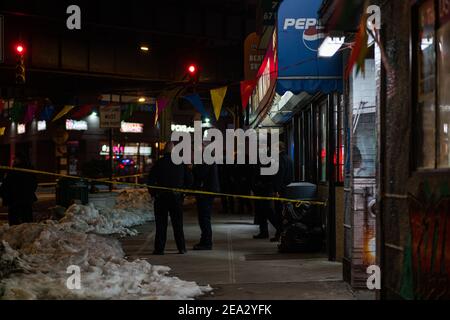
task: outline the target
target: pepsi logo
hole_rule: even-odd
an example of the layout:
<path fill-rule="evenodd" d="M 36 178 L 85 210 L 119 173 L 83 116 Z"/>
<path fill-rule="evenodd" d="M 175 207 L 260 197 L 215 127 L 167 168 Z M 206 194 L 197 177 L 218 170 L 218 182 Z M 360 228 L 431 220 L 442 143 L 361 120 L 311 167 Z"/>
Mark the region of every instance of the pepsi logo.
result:
<path fill-rule="evenodd" d="M 315 25 L 317 26 L 311 26 L 303 32 L 303 42 L 306 48 L 307 47 L 309 50 L 314 51 L 318 51 L 318 50 L 320 43 L 319 39 L 320 40 L 324 39 L 326 36 L 324 32 L 323 31 L 324 28 L 321 26 Z"/>

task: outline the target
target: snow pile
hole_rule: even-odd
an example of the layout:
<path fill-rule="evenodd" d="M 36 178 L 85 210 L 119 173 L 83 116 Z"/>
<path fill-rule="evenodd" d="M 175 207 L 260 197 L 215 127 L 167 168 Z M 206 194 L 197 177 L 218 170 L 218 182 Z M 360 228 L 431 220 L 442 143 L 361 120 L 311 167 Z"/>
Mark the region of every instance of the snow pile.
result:
<path fill-rule="evenodd" d="M 134 189 L 132 190 L 125 190 L 120 193 L 119 194 L 116 199 L 116 204 L 115 209 L 121 209 L 138 213 L 145 214 L 152 214 L 153 210 L 152 199 L 147 189 Z"/>
<path fill-rule="evenodd" d="M 145 222 L 154 220 L 153 207 L 152 200 L 147 190 L 143 189 L 127 190 L 121 192 L 116 199 L 116 204 L 113 208 L 99 206 L 97 209 L 92 203 L 87 206 L 79 205 L 73 205 L 65 212 L 65 217 L 59 222 L 67 227 L 82 232 L 92 232 L 104 235 L 110 234 L 131 235 L 136 235 L 137 231 L 129 228 L 131 227 L 144 224 Z"/>
<path fill-rule="evenodd" d="M 199 287 L 195 282 L 187 282 L 167 275 L 171 268 L 160 266 L 153 266 L 146 261 L 138 260 L 131 262 L 124 259 L 124 254 L 119 242 L 115 239 L 108 238 L 93 234 L 88 234 L 67 228 L 67 225 L 48 222 L 39 224 L 25 224 L 18 226 L 0 228 L 0 239 L 2 239 L 0 250 L 0 266 L 9 266 L 8 272 L 2 280 L 0 276 L 0 297 L 4 299 L 190 299 L 210 291 L 211 287 Z M 81 289 L 70 290 L 67 286 L 67 281 L 72 274 L 67 274 L 67 268 L 74 265 L 79 266 L 81 273 Z"/>

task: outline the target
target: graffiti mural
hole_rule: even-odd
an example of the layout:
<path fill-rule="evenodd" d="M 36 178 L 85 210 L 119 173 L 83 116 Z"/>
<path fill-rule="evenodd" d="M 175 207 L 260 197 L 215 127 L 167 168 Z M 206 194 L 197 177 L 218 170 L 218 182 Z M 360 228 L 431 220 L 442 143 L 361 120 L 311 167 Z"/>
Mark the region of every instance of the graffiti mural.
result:
<path fill-rule="evenodd" d="M 405 281 L 403 284 L 403 294 L 410 298 L 423 300 L 450 299 L 450 199 L 448 188 L 441 188 L 440 197 L 426 197 L 429 199 L 436 199 L 426 201 L 413 198 L 410 198 L 409 202 L 410 224 L 411 230 L 409 247 L 408 245 L 405 249 L 404 274 L 410 274 L 412 279 L 411 286 L 411 291 L 408 295 L 405 291 Z"/>

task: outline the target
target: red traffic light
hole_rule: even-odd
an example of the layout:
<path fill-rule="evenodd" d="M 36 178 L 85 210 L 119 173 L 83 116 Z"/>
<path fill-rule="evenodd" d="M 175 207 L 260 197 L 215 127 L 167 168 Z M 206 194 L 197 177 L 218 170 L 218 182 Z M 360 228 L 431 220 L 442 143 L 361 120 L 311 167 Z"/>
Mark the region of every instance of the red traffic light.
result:
<path fill-rule="evenodd" d="M 192 64 L 190 66 L 189 64 L 188 71 L 191 75 L 196 73 L 197 72 L 197 68 L 196 65 Z"/>
<path fill-rule="evenodd" d="M 22 55 L 25 53 L 25 46 L 21 44 L 17 44 L 15 47 L 15 50 L 17 54 Z"/>

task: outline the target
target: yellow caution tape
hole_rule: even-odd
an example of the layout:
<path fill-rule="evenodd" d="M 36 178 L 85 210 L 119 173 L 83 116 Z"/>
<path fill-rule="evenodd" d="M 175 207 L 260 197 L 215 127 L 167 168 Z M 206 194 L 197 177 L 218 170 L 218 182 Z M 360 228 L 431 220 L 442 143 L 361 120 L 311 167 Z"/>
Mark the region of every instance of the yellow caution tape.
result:
<path fill-rule="evenodd" d="M 255 200 L 278 201 L 294 203 L 297 207 L 303 204 L 307 205 L 322 206 L 327 206 L 327 202 L 310 200 L 299 200 L 277 197 L 269 197 L 250 195 L 242 195 L 196 190 L 155 186 L 144 184 L 132 183 L 126 182 L 110 181 L 102 179 L 98 179 L 86 178 L 78 176 L 59 174 L 48 172 L 29 169 L 17 168 L 4 166 L 0 166 L 0 170 L 21 172 L 37 174 L 70 179 L 79 180 L 83 179 L 88 181 L 116 185 L 122 185 L 145 188 L 164 191 L 168 191 L 181 193 L 222 197 L 228 197 L 246 199 Z"/>

